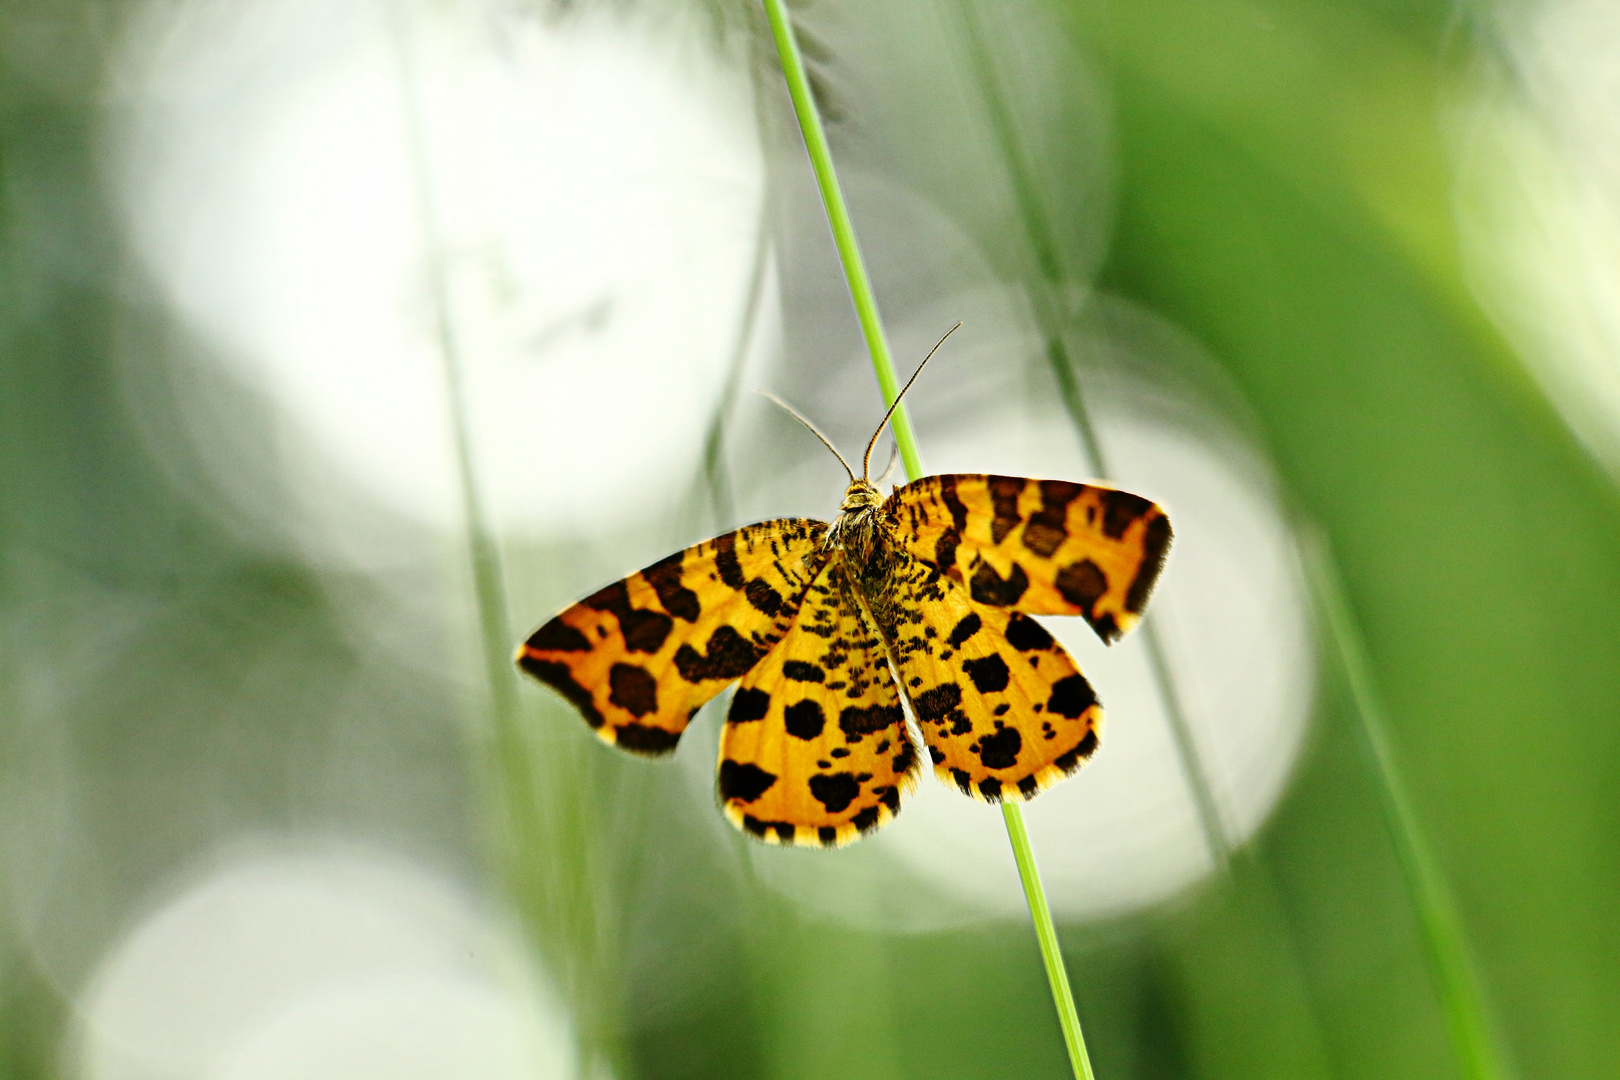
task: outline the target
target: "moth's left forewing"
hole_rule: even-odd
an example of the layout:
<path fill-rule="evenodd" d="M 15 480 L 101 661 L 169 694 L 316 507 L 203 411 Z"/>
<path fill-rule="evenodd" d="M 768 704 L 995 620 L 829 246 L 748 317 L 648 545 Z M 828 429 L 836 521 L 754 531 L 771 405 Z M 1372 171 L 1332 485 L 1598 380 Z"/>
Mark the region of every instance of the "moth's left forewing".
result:
<path fill-rule="evenodd" d="M 517 665 L 567 698 L 603 740 L 639 754 L 670 753 L 698 707 L 753 668 L 791 626 L 804 592 L 824 561 L 818 547 L 825 523 L 790 518 L 751 525 L 690 547 L 604 588 L 562 612 L 534 632 L 518 650 Z"/>
<path fill-rule="evenodd" d="M 1034 613 L 1082 615 L 1104 641 L 1115 641 L 1139 622 L 1168 553 L 1173 534 L 1164 508 L 1138 495 L 1101 485 L 990 475 L 927 476 L 896 491 L 885 506 L 904 549 L 964 585 L 976 603 Z"/>

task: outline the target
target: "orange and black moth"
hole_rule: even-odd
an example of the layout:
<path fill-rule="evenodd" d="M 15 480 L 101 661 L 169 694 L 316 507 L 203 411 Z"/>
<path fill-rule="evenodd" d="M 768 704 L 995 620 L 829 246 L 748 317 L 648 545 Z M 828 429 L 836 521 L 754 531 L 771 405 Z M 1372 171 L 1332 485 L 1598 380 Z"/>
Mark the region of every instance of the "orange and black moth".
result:
<path fill-rule="evenodd" d="M 989 475 L 935 475 L 896 489 L 887 497 L 854 473 L 834 523 L 790 518 L 749 525 L 678 552 L 583 599 L 540 627 L 518 650 L 519 666 L 569 699 L 603 740 L 647 756 L 670 753 L 698 708 L 738 679 L 720 741 L 717 790 L 726 817 L 765 842 L 838 847 L 890 821 L 916 782 L 920 759 L 901 703 L 907 704 L 937 776 L 979 800 L 1029 799 L 1080 767 L 1096 751 L 1102 715 L 1096 695 L 1067 652 L 1031 614 L 1081 615 L 1105 642 L 1113 643 L 1139 620 L 1171 544 L 1172 530 L 1163 509 L 1141 496 L 1101 485 Z"/>

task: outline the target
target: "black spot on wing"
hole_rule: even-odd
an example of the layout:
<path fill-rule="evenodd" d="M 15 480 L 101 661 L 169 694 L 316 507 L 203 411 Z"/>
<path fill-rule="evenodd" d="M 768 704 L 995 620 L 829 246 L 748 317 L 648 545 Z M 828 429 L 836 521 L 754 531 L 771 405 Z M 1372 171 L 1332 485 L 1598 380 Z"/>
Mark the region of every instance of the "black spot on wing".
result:
<path fill-rule="evenodd" d="M 1099 743 L 1097 733 L 1094 728 L 1086 734 L 1077 746 L 1055 759 L 1053 763 L 1057 768 L 1066 773 L 1073 772 L 1079 765 L 1083 761 L 1090 758 Z"/>
<path fill-rule="evenodd" d="M 596 610 L 605 611 L 621 617 L 625 613 L 631 610 L 626 582 L 621 580 L 606 586 L 582 600 L 581 604 Z"/>
<path fill-rule="evenodd" d="M 1073 674 L 1063 678 L 1053 685 L 1051 696 L 1047 704 L 1047 711 L 1071 719 L 1077 719 L 1096 703 L 1096 696 L 1089 683 L 1082 675 Z"/>
<path fill-rule="evenodd" d="M 925 722 L 939 722 L 947 718 L 961 704 L 961 689 L 955 682 L 942 684 L 914 696 L 913 703 L 918 718 Z"/>
<path fill-rule="evenodd" d="M 999 545 L 1021 521 L 1016 504 L 1025 484 L 1023 479 L 1001 476 L 989 476 L 987 482 L 993 509 L 991 525 L 991 539 L 993 544 Z"/>
<path fill-rule="evenodd" d="M 526 643 L 528 648 L 538 652 L 572 652 L 589 651 L 593 646 L 582 632 L 564 622 L 559 618 L 555 618 L 537 629 Z"/>
<path fill-rule="evenodd" d="M 1062 544 L 1068 536 L 1062 518 L 1054 520 L 1041 511 L 1031 517 L 1026 523 L 1021 539 L 1024 546 L 1033 553 L 1043 558 L 1049 558 Z"/>
<path fill-rule="evenodd" d="M 783 666 L 783 676 L 791 681 L 821 683 L 825 681 L 825 671 L 819 666 L 802 661 L 794 660 L 787 660 Z"/>
<path fill-rule="evenodd" d="M 615 744 L 624 749 L 640 753 L 653 754 L 667 753 L 675 747 L 679 739 L 679 734 L 656 726 L 637 723 L 628 723 L 615 727 Z"/>
<path fill-rule="evenodd" d="M 1004 690 L 1008 686 L 1010 673 L 1007 665 L 998 653 L 966 661 L 962 665 L 980 693 L 990 693 Z"/>
<path fill-rule="evenodd" d="M 1039 785 L 1034 775 L 1032 775 L 1023 778 L 1018 781 L 1018 789 L 1024 796 L 1028 797 L 1032 796 L 1037 792 Z"/>
<path fill-rule="evenodd" d="M 610 703 L 638 717 L 657 711 L 657 684 L 652 675 L 640 666 L 619 662 L 613 664 L 609 672 Z"/>
<path fill-rule="evenodd" d="M 1002 786 L 1001 781 L 993 777 L 986 777 L 980 781 L 978 788 L 981 794 L 988 800 L 994 801 L 999 800 Z"/>
<path fill-rule="evenodd" d="M 732 700 L 727 717 L 728 722 L 733 724 L 757 721 L 765 717 L 769 709 L 770 699 L 768 692 L 755 688 L 742 688 L 737 691 Z"/>
<path fill-rule="evenodd" d="M 1168 519 L 1161 515 L 1149 523 L 1145 531 L 1143 559 L 1128 589 L 1125 601 L 1125 609 L 1133 614 L 1139 614 L 1145 607 L 1164 564 L 1172 538 L 1172 532 Z"/>
<path fill-rule="evenodd" d="M 648 610 L 632 609 L 618 616 L 626 647 L 632 651 L 651 653 L 658 651 L 664 644 L 673 626 L 673 618 L 662 613 Z"/>
<path fill-rule="evenodd" d="M 897 775 L 904 775 L 910 772 L 915 764 L 916 756 L 916 751 L 909 737 L 902 738 L 900 746 L 892 760 L 892 770 Z"/>
<path fill-rule="evenodd" d="M 1006 769 L 1015 766 L 1022 743 L 1021 736 L 1015 728 L 1004 727 L 985 737 L 980 741 L 979 756 L 985 766 L 997 769 Z"/>
<path fill-rule="evenodd" d="M 957 623 L 949 636 L 948 641 L 951 647 L 959 648 L 982 628 L 982 620 L 976 612 L 970 612 Z"/>
<path fill-rule="evenodd" d="M 875 805 L 862 810 L 851 820 L 853 825 L 862 832 L 866 832 L 876 827 L 879 815 L 879 809 Z"/>
<path fill-rule="evenodd" d="M 595 706 L 591 692 L 577 682 L 568 666 L 560 662 L 538 659 L 526 653 L 519 658 L 520 667 L 535 678 L 555 689 L 579 710 L 588 724 L 593 728 L 600 728 L 604 722 L 603 716 Z"/>
<path fill-rule="evenodd" d="M 1014 613 L 1009 620 L 1005 632 L 1008 642 L 1021 652 L 1050 649 L 1055 643 L 1049 632 L 1036 620 L 1022 613 Z"/>
<path fill-rule="evenodd" d="M 1085 614 L 1089 615 L 1097 601 L 1107 590 L 1107 579 L 1100 567 L 1088 558 L 1062 568 L 1055 580 L 1056 587 L 1065 600 L 1077 607 Z"/>
<path fill-rule="evenodd" d="M 1066 521 L 1068 504 L 1082 491 L 1080 485 L 1064 481 L 1039 481 L 1042 503 L 1041 508 L 1026 520 L 1021 542 L 1025 547 L 1040 557 L 1049 558 L 1067 537 Z"/>
<path fill-rule="evenodd" d="M 914 703 L 920 721 L 939 725 L 943 732 L 948 726 L 949 734 L 962 735 L 972 731 L 972 722 L 960 708 L 961 690 L 957 683 L 945 683 L 915 698 Z"/>
<path fill-rule="evenodd" d="M 802 740 L 812 740 L 820 735 L 825 725 L 825 715 L 821 707 L 816 701 L 807 699 L 788 705 L 784 711 L 785 726 L 789 734 Z"/>
<path fill-rule="evenodd" d="M 957 492 L 957 477 L 950 475 L 940 477 L 939 490 L 940 498 L 951 514 L 955 530 L 958 535 L 966 530 L 968 512 Z"/>
<path fill-rule="evenodd" d="M 823 846 L 831 847 L 836 845 L 838 834 L 836 827 L 830 826 L 823 826 L 818 831 L 818 839 Z"/>
<path fill-rule="evenodd" d="M 859 739 L 865 735 L 884 730 L 903 721 L 903 713 L 898 705 L 875 704 L 867 707 L 847 706 L 840 711 L 839 727 L 850 739 Z"/>
<path fill-rule="evenodd" d="M 845 772 L 813 775 L 809 780 L 808 784 L 811 794 L 822 803 L 829 813 L 839 813 L 846 809 L 852 801 L 860 795 L 861 785 L 852 774 Z"/>
<path fill-rule="evenodd" d="M 1088 618 L 1089 623 L 1100 638 L 1106 643 L 1111 644 L 1119 639 L 1123 635 L 1112 612 L 1095 618 Z"/>
<path fill-rule="evenodd" d="M 744 595 L 752 607 L 769 617 L 775 618 L 788 609 L 782 597 L 762 579 L 756 578 L 748 581 L 744 587 Z"/>
<path fill-rule="evenodd" d="M 981 563 L 974 573 L 970 583 L 971 596 L 977 602 L 992 606 L 1007 607 L 1017 602 L 1028 588 L 1028 578 L 1022 567 L 1015 563 L 1007 578 L 1003 579 L 988 563 Z"/>
<path fill-rule="evenodd" d="M 673 625 L 673 620 L 664 613 L 633 608 L 630 604 L 627 583 L 623 579 L 605 587 L 581 602 L 584 606 L 611 613 L 617 620 L 626 645 L 630 650 L 648 653 L 657 651 L 664 643 Z"/>
<path fill-rule="evenodd" d="M 690 623 L 696 620 L 701 610 L 701 605 L 695 592 L 683 586 L 681 575 L 685 552 L 678 552 L 642 570 L 642 574 L 655 591 L 663 608 L 672 615 Z"/>
<path fill-rule="evenodd" d="M 934 562 L 941 571 L 947 571 L 955 565 L 956 554 L 961 542 L 961 534 L 954 528 L 946 528 L 937 540 L 935 549 Z"/>
<path fill-rule="evenodd" d="M 714 630 L 707 644 L 705 653 L 700 654 L 688 644 L 682 644 L 673 657 L 678 672 L 689 682 L 695 683 L 710 680 L 739 678 L 750 670 L 763 653 L 751 642 L 745 639 L 731 626 L 723 624 Z"/>
<path fill-rule="evenodd" d="M 766 792 L 777 780 L 776 776 L 751 763 L 742 763 L 725 758 L 720 764 L 718 776 L 719 789 L 722 799 L 753 802 Z"/>
<path fill-rule="evenodd" d="M 1124 491 L 1110 490 L 1102 493 L 1102 499 L 1104 507 L 1103 528 L 1105 534 L 1112 539 L 1120 539 L 1130 524 L 1145 514 L 1152 505 L 1150 501 L 1140 496 Z"/>
<path fill-rule="evenodd" d="M 736 552 L 736 533 L 728 533 L 716 538 L 713 542 L 715 550 L 715 563 L 717 572 L 723 584 L 732 589 L 743 589 L 746 582 Z"/>

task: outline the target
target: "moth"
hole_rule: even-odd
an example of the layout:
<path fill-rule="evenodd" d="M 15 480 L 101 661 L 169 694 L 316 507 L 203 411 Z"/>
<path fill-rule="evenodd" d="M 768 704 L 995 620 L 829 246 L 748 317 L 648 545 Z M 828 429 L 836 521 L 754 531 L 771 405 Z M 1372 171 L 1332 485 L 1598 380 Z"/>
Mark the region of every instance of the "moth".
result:
<path fill-rule="evenodd" d="M 1110 645 L 1139 621 L 1173 540 L 1169 517 L 1151 500 L 1104 485 L 975 474 L 926 476 L 883 495 L 868 478 L 872 451 L 901 399 L 898 395 L 868 444 L 860 478 L 812 423 L 793 412 L 843 463 L 850 480 L 835 520 L 779 519 L 748 525 L 679 551 L 584 598 L 539 627 L 517 650 L 516 664 L 570 701 L 602 740 L 641 755 L 669 755 L 698 708 L 736 681 L 720 743 L 717 795 L 727 819 L 769 844 L 839 847 L 891 821 L 915 785 L 920 759 L 902 705 L 908 705 L 937 777 L 979 801 L 1027 800 L 1077 770 L 1098 748 L 1102 706 L 1072 659 L 1033 615 L 1079 615 Z"/>

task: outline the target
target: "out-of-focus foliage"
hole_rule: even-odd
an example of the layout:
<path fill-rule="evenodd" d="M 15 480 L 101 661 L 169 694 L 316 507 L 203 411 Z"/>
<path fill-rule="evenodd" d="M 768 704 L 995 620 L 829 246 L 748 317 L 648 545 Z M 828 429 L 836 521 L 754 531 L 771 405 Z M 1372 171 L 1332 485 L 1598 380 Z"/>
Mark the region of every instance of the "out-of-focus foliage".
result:
<path fill-rule="evenodd" d="M 762 852 L 728 830 L 709 802 L 717 714 L 700 714 L 672 764 L 628 760 L 597 744 L 563 702 L 517 682 L 504 650 L 556 606 L 742 518 L 832 512 L 842 471 L 791 424 L 741 391 L 765 383 L 810 411 L 847 451 L 881 411 L 801 153 L 751 9 L 612 5 L 30 0 L 0 10 L 0 1075 L 19 1078 L 387 1075 L 697 1077 L 1065 1076 L 1064 1051 L 995 813 L 924 790 L 887 835 L 840 853 Z M 1413 920 L 1333 666 L 1316 655 L 1291 549 L 1298 521 L 1321 523 L 1339 555 L 1417 807 L 1453 889 L 1506 1054 L 1527 1079 L 1620 1074 L 1620 728 L 1620 505 L 1608 440 L 1617 354 L 1606 334 L 1620 138 L 1570 111 L 1620 63 L 1620 35 L 1601 5 L 1552 0 L 1475 7 L 1368 0 L 919 1 L 804 5 L 800 28 L 899 357 L 917 356 L 958 317 L 968 322 L 914 398 L 923 456 L 938 470 L 1090 471 L 1051 365 L 1072 364 L 1120 477 L 1169 502 L 1180 537 L 1156 611 L 1234 858 L 1215 874 L 1141 655 L 1074 644 L 1112 711 L 1100 761 L 1029 810 L 1100 1078 L 1443 1077 L 1454 1068 Z"/>

